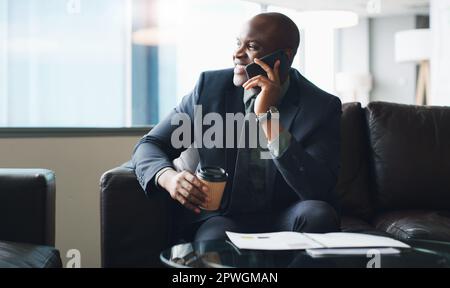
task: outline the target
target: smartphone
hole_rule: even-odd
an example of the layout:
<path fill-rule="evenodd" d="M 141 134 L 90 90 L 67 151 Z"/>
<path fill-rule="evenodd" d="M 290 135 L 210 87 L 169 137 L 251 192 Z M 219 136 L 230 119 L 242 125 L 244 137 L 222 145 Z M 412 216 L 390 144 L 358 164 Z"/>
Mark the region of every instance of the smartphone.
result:
<path fill-rule="evenodd" d="M 279 69 L 280 79 L 284 79 L 286 77 L 289 70 L 288 61 L 288 57 L 286 53 L 282 50 L 278 50 L 259 59 L 269 65 L 273 69 L 276 61 L 280 59 L 280 64 Z M 245 70 L 249 80 L 250 79 L 258 75 L 262 75 L 267 77 L 267 73 L 263 69 L 262 67 L 257 64 L 253 62 L 253 63 L 249 64 L 245 66 Z"/>

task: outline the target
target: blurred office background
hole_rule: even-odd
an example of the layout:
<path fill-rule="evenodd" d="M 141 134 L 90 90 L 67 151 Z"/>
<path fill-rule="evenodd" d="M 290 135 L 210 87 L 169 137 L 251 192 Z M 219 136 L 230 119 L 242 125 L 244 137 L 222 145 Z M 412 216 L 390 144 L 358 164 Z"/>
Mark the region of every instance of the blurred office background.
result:
<path fill-rule="evenodd" d="M 95 267 L 100 265 L 99 201 L 98 180 L 103 172 L 128 160 L 138 138 L 161 119 L 186 94 L 192 89 L 202 71 L 233 67 L 232 55 L 240 28 L 244 21 L 263 11 L 279 11 L 291 17 L 301 29 L 301 45 L 293 66 L 321 88 L 339 96 L 343 102 L 358 101 L 365 105 L 371 101 L 385 101 L 409 104 L 450 105 L 450 0 L 275 0 L 253 1 L 227 0 L 0 0 L 0 167 L 40 167 L 55 170 L 57 179 L 56 244 L 64 257 L 67 250 L 73 248 L 80 249 L 83 267 Z"/>

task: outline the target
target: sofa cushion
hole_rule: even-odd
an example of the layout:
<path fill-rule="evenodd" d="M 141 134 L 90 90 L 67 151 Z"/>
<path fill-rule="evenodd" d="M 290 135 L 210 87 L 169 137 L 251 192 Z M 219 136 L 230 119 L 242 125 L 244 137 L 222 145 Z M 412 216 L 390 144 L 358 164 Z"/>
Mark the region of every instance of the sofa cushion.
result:
<path fill-rule="evenodd" d="M 343 111 L 341 121 L 341 167 L 337 187 L 337 191 L 342 209 L 342 214 L 351 216 L 360 217 L 364 219 L 369 219 L 373 212 L 369 195 L 368 180 L 368 145 L 367 134 L 364 116 L 364 112 L 359 103 L 345 103 L 342 107 Z"/>
<path fill-rule="evenodd" d="M 353 232 L 355 233 L 362 232 L 370 230 L 374 230 L 375 228 L 367 222 L 361 219 L 349 216 L 342 216 L 341 219 L 341 231 L 344 232 Z"/>
<path fill-rule="evenodd" d="M 378 208 L 386 210 L 405 209 L 450 210 L 450 107 L 415 106 L 380 102 L 371 102 L 366 109 L 366 116 L 369 129 L 371 156 L 373 163 L 373 177 L 376 197 Z"/>
<path fill-rule="evenodd" d="M 403 211 L 388 212 L 377 216 L 374 222 L 376 228 L 387 232 L 396 238 L 401 240 L 416 239 L 422 239 L 442 241 L 450 241 L 450 211 L 434 211 L 412 210 L 405 210 Z"/>
<path fill-rule="evenodd" d="M 61 268 L 62 266 L 59 251 L 52 247 L 46 246 L 41 246 L 11 242 L 0 242 L 0 268 Z"/>
<path fill-rule="evenodd" d="M 359 218 L 357 218 L 349 216 L 344 216 L 342 217 L 341 218 L 341 232 L 354 233 L 359 233 L 368 234 L 387 237 L 391 237 L 392 236 L 388 233 L 384 231 L 375 228 L 374 226 L 367 222 Z"/>

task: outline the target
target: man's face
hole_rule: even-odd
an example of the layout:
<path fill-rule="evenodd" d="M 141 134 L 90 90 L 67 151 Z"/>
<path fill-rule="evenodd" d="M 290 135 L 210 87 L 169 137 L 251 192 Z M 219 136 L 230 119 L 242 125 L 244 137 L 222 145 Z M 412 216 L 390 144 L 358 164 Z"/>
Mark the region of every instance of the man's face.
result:
<path fill-rule="evenodd" d="M 235 65 L 234 72 L 233 82 L 235 86 L 240 86 L 248 80 L 244 67 L 253 62 L 254 58 L 260 58 L 282 48 L 277 46 L 276 32 L 268 25 L 259 19 L 255 18 L 246 24 L 237 39 L 237 46 L 233 56 L 233 60 Z"/>

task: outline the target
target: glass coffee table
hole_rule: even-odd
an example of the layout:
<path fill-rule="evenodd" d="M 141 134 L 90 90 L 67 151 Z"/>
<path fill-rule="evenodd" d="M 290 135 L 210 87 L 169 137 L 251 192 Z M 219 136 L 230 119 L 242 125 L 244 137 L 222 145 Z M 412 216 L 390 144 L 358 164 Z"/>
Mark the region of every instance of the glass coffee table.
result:
<path fill-rule="evenodd" d="M 167 267 L 182 268 L 296 268 L 306 267 L 313 268 L 315 267 L 320 268 L 346 267 L 351 268 L 366 268 L 374 255 L 338 255 L 318 257 L 312 257 L 304 250 L 245 250 L 239 249 L 229 241 L 203 241 L 176 245 L 161 252 L 160 257 L 161 260 Z M 401 253 L 395 254 L 380 254 L 378 259 L 378 267 L 383 268 L 408 267 L 450 267 L 450 243 L 427 240 L 412 240 L 410 241 L 403 241 L 413 247 L 409 249 L 399 249 Z"/>

